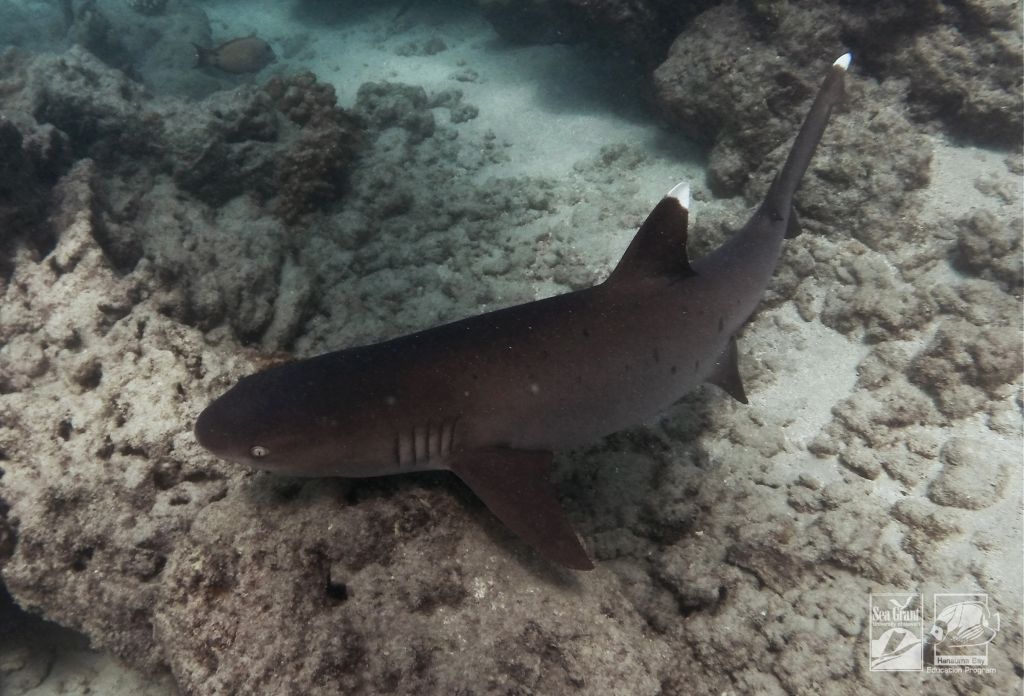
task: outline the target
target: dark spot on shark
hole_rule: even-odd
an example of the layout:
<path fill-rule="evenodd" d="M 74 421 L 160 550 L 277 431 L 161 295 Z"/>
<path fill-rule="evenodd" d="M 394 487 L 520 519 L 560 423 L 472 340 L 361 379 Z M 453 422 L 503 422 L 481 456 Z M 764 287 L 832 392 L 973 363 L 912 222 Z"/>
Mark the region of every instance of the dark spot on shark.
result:
<path fill-rule="evenodd" d="M 700 365 L 700 361 L 701 360 L 697 359 L 694 364 L 694 371 L 695 373 L 699 371 Z"/>
<path fill-rule="evenodd" d="M 660 356 L 659 351 L 657 347 L 656 347 L 652 349 L 652 357 L 655 364 L 659 364 L 660 362 Z"/>
<path fill-rule="evenodd" d="M 590 337 L 590 333 L 588 329 L 584 327 L 582 330 L 582 334 L 583 336 L 588 338 Z"/>
<path fill-rule="evenodd" d="M 724 328 L 724 317 L 719 317 L 718 324 L 718 333 L 720 334 L 723 332 Z"/>
<path fill-rule="evenodd" d="M 670 369 L 670 373 L 674 375 L 677 374 L 678 369 L 676 365 L 672 365 Z"/>

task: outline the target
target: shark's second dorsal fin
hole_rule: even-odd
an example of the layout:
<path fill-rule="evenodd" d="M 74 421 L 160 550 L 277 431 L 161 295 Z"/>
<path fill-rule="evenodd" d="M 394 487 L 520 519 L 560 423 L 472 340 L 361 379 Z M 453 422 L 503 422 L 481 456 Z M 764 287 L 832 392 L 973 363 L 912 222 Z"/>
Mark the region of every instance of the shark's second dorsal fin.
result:
<path fill-rule="evenodd" d="M 549 477 L 553 456 L 551 452 L 492 447 L 459 452 L 448 463 L 449 468 L 458 475 L 504 524 L 548 559 L 573 569 L 589 570 L 594 567 L 555 496 Z"/>
<path fill-rule="evenodd" d="M 660 201 L 641 226 L 609 278 L 609 282 L 627 282 L 661 276 L 688 276 L 694 273 L 690 265 L 686 249 L 690 188 L 686 182 L 677 185 Z"/>

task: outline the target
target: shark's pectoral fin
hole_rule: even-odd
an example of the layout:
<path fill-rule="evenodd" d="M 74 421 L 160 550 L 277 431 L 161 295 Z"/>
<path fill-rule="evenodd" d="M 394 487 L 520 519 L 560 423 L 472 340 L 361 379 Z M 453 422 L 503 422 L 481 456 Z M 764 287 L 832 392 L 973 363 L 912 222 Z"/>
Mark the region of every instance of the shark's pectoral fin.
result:
<path fill-rule="evenodd" d="M 452 471 L 457 474 L 504 524 L 548 559 L 573 569 L 590 570 L 593 566 L 563 510 L 556 499 L 549 477 L 553 456 L 551 452 L 519 450 L 503 448 L 486 448 L 460 452 L 447 463 Z"/>
<path fill-rule="evenodd" d="M 748 401 L 738 369 L 738 356 L 736 340 L 734 336 L 729 342 L 726 348 L 717 360 L 715 370 L 706 381 L 721 388 L 738 401 L 746 405 Z"/>

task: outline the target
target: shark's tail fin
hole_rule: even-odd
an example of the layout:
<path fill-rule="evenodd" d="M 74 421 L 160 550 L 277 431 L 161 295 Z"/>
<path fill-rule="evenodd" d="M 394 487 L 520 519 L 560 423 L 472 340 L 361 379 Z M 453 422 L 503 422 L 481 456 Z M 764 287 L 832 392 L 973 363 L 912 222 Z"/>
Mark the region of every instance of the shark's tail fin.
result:
<path fill-rule="evenodd" d="M 828 122 L 833 108 L 844 96 L 845 75 L 851 62 L 851 53 L 846 53 L 835 61 L 819 90 L 815 99 L 792 146 L 785 163 L 773 182 L 761 206 L 761 212 L 775 219 L 781 219 L 789 212 L 794 194 L 809 164 Z M 794 236 L 797 230 L 793 222 L 786 236 Z"/>

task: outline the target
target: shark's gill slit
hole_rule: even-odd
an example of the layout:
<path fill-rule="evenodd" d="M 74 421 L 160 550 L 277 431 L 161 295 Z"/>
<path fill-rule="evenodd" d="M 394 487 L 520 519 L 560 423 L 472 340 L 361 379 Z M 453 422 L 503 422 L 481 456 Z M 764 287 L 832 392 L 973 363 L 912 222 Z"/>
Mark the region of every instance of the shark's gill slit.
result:
<path fill-rule="evenodd" d="M 401 429 L 398 434 L 398 462 L 400 469 L 412 464 L 413 460 L 413 449 L 412 438 L 407 430 Z"/>
<path fill-rule="evenodd" d="M 441 456 L 447 456 L 452 451 L 454 438 L 455 420 L 443 421 L 442 427 L 441 442 Z"/>
<path fill-rule="evenodd" d="M 426 462 L 428 460 L 427 441 L 427 434 L 425 426 L 416 426 L 414 429 L 414 440 L 415 458 L 414 463 L 419 464 Z"/>
<path fill-rule="evenodd" d="M 434 422 L 429 422 L 427 427 L 428 433 L 428 437 L 427 450 L 429 459 L 435 459 L 440 456 L 440 445 L 441 425 Z"/>

